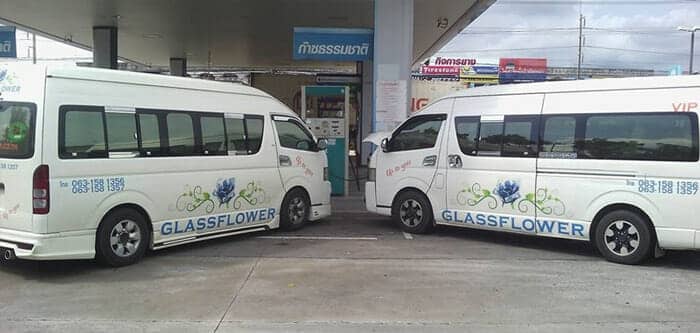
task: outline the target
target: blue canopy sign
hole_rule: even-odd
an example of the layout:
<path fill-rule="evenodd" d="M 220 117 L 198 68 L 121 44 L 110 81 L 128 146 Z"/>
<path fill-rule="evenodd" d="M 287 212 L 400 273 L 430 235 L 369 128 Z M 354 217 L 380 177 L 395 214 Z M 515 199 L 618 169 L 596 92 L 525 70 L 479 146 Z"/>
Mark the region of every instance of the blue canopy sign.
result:
<path fill-rule="evenodd" d="M 363 61 L 372 59 L 373 53 L 373 30 L 369 29 L 324 28 L 316 28 L 294 27 L 293 50 L 293 60 L 300 60 L 348 61 Z"/>
<path fill-rule="evenodd" d="M 16 28 L 12 26 L 0 26 L 0 58 L 16 58 Z"/>

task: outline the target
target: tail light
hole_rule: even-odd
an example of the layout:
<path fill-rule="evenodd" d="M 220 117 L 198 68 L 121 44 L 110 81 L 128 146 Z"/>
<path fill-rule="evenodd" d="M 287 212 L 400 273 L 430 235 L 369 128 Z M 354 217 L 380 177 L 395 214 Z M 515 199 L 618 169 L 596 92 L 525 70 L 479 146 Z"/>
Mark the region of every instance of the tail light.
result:
<path fill-rule="evenodd" d="M 328 167 L 324 167 L 323 170 L 323 179 L 324 181 L 328 181 L 329 179 L 329 172 Z"/>
<path fill-rule="evenodd" d="M 41 165 L 34 170 L 33 179 L 33 188 L 32 192 L 33 200 L 33 214 L 48 214 L 50 202 L 49 193 L 49 169 L 48 165 Z"/>
<path fill-rule="evenodd" d="M 368 171 L 368 181 L 376 181 L 376 168 L 369 168 Z"/>

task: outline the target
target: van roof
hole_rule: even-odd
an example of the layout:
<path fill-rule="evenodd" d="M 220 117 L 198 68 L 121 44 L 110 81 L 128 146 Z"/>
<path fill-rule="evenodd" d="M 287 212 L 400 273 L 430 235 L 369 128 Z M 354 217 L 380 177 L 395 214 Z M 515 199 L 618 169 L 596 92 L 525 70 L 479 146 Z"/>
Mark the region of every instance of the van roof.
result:
<path fill-rule="evenodd" d="M 665 76 L 622 78 L 595 79 L 572 81 L 542 82 L 537 83 L 515 84 L 502 85 L 479 87 L 465 90 L 449 95 L 443 98 L 486 96 L 497 95 L 533 94 L 540 93 L 557 93 L 591 91 L 617 90 L 652 89 L 694 87 L 700 87 L 700 75 L 691 76 L 686 74 L 685 76 Z"/>
<path fill-rule="evenodd" d="M 258 89 L 242 84 L 215 81 L 173 76 L 105 69 L 85 67 L 53 66 L 46 66 L 46 70 L 47 76 L 71 79 L 87 80 L 151 86 L 198 90 L 216 92 L 252 95 L 264 97 L 273 97 L 268 94 Z"/>

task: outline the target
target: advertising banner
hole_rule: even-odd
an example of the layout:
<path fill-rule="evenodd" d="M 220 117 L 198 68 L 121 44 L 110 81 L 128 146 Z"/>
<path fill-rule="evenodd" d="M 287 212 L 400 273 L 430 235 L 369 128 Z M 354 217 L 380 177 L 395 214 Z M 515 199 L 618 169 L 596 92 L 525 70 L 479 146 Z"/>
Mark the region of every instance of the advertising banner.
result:
<path fill-rule="evenodd" d="M 346 61 L 364 61 L 372 59 L 373 55 L 373 30 L 369 29 L 322 28 L 315 28 L 295 27 L 293 38 L 293 60 L 300 60 Z"/>
<path fill-rule="evenodd" d="M 538 82 L 541 81 L 545 81 L 547 76 L 547 60 L 542 58 L 501 58 L 499 62 L 499 77 L 500 83 Z"/>
<path fill-rule="evenodd" d="M 495 84 L 499 84 L 499 66 L 493 65 L 475 65 L 473 66 L 462 66 L 460 73 L 460 81 L 464 83 L 468 83 L 478 85 Z"/>
<path fill-rule="evenodd" d="M 16 58 L 16 28 L 12 26 L 0 26 L 0 58 Z"/>

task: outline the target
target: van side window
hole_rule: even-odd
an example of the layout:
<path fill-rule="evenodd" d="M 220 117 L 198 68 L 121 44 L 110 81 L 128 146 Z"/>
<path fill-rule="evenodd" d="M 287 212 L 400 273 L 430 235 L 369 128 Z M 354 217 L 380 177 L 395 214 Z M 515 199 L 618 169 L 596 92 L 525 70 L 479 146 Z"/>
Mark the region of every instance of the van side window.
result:
<path fill-rule="evenodd" d="M 477 155 L 477 147 L 479 124 L 479 117 L 455 117 L 455 126 L 458 142 L 460 149 L 464 154 L 471 155 Z"/>
<path fill-rule="evenodd" d="M 501 156 L 501 148 L 503 140 L 503 122 L 482 122 L 480 125 L 478 145 L 478 155 L 483 156 Z"/>
<path fill-rule="evenodd" d="M 313 138 L 306 129 L 299 123 L 293 120 L 279 120 L 275 119 L 275 122 L 279 138 L 280 144 L 282 147 L 309 151 L 316 151 L 316 144 Z"/>
<path fill-rule="evenodd" d="M 60 119 L 59 156 L 62 158 L 103 158 L 107 157 L 107 147 L 105 137 L 105 122 L 103 108 L 99 107 L 85 107 L 63 106 L 60 109 Z"/>
<path fill-rule="evenodd" d="M 263 130 L 264 120 L 262 116 L 254 116 L 246 115 L 245 119 L 247 134 L 247 139 L 249 147 L 248 154 L 256 154 L 260 149 L 263 138 Z"/>
<path fill-rule="evenodd" d="M 249 155 L 256 154 L 260 149 L 262 140 L 263 126 L 263 116 L 245 115 L 244 117 L 238 118 L 234 117 L 225 119 L 226 123 L 226 133 L 228 140 L 228 145 L 229 155 Z"/>
<path fill-rule="evenodd" d="M 116 113 L 108 112 L 105 114 L 107 127 L 107 140 L 109 148 L 109 152 L 138 152 L 137 132 L 135 114 L 131 113 Z"/>
<path fill-rule="evenodd" d="M 137 114 L 140 132 L 140 137 L 139 137 L 141 144 L 142 155 L 147 156 L 155 156 L 162 155 L 161 140 L 159 122 L 158 116 L 156 114 L 144 113 L 139 113 Z"/>
<path fill-rule="evenodd" d="M 537 116 L 505 116 L 505 122 L 504 133 L 503 137 L 502 156 L 515 157 L 536 157 L 537 145 L 537 138 L 539 134 L 537 130 L 538 121 Z"/>
<path fill-rule="evenodd" d="M 539 157 L 544 158 L 577 158 L 576 139 L 576 134 L 577 120 L 575 116 L 549 116 L 543 117 L 543 126 L 542 139 L 539 151 Z"/>
<path fill-rule="evenodd" d="M 200 121 L 202 137 L 202 153 L 205 155 L 227 155 L 226 140 L 226 136 L 224 124 L 224 118 L 220 116 L 201 116 Z"/>
<path fill-rule="evenodd" d="M 585 137 L 582 151 L 585 158 L 598 159 L 633 160 L 678 161 L 698 161 L 698 142 L 697 115 L 693 113 L 667 113 L 665 114 L 631 114 L 591 115 L 586 120 Z"/>
<path fill-rule="evenodd" d="M 424 116 L 416 116 L 408 120 L 395 131 L 390 140 L 388 146 L 388 151 L 403 151 L 410 150 L 425 149 L 434 147 L 443 122 L 446 118 L 445 115 L 428 115 Z"/>
<path fill-rule="evenodd" d="M 189 114 L 183 113 L 168 113 L 166 117 L 168 136 L 168 153 L 171 155 L 192 155 L 195 151 L 195 140 L 193 123 L 192 118 Z"/>
<path fill-rule="evenodd" d="M 230 155 L 247 155 L 247 150 L 244 119 L 242 118 L 225 118 L 226 132 L 228 140 L 228 149 Z"/>

